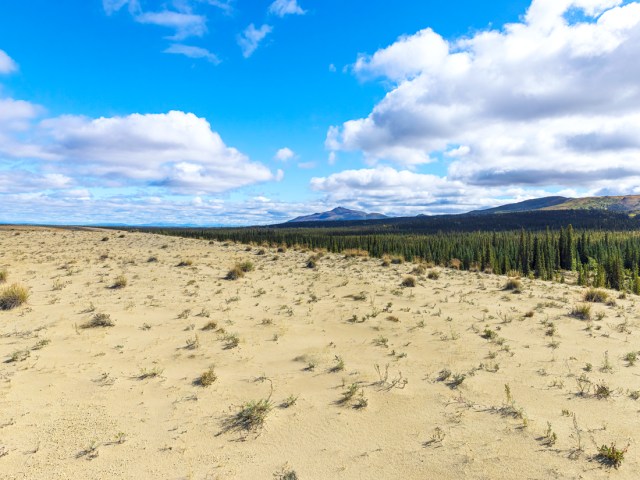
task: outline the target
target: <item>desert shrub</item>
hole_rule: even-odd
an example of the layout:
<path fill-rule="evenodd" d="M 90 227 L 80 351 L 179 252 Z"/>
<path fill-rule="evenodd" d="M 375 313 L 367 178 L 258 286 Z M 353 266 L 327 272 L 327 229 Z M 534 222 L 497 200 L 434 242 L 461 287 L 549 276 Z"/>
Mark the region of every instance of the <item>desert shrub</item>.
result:
<path fill-rule="evenodd" d="M 197 384 L 204 387 L 207 387 L 213 384 L 217 379 L 217 374 L 215 373 L 214 366 L 210 366 L 205 372 L 203 372 L 197 380 Z"/>
<path fill-rule="evenodd" d="M 202 331 L 206 331 L 215 330 L 217 327 L 217 322 L 213 321 L 208 321 L 201 329 Z"/>
<path fill-rule="evenodd" d="M 406 276 L 401 283 L 401 286 L 406 287 L 415 287 L 417 283 L 416 280 L 416 278 L 412 276 Z"/>
<path fill-rule="evenodd" d="M 244 271 L 237 265 L 228 271 L 225 277 L 228 280 L 236 280 L 240 278 L 244 277 Z"/>
<path fill-rule="evenodd" d="M 177 265 L 177 267 L 189 267 L 193 265 L 193 261 L 190 259 L 182 259 Z"/>
<path fill-rule="evenodd" d="M 402 256 L 395 256 L 391 258 L 391 264 L 397 264 L 395 265 L 403 264 L 405 260 L 404 259 Z"/>
<path fill-rule="evenodd" d="M 266 250 L 263 248 L 259 249 L 256 253 L 256 255 L 264 255 L 266 254 Z"/>
<path fill-rule="evenodd" d="M 116 289 L 124 288 L 128 284 L 128 280 L 127 279 L 124 275 L 119 275 L 115 280 L 111 288 Z"/>
<path fill-rule="evenodd" d="M 391 262 L 391 260 L 389 256 L 385 255 L 382 259 L 381 266 L 386 267 L 390 266 Z"/>
<path fill-rule="evenodd" d="M 155 256 L 150 256 L 147 260 L 148 263 L 153 263 L 158 262 L 158 258 Z"/>
<path fill-rule="evenodd" d="M 7 279 L 8 275 L 8 273 L 6 269 L 0 269 L 0 283 L 5 283 Z"/>
<path fill-rule="evenodd" d="M 415 275 L 423 275 L 426 273 L 426 269 L 424 265 L 421 264 L 416 266 L 412 269 L 411 273 Z"/>
<path fill-rule="evenodd" d="M 10 310 L 20 306 L 28 301 L 29 293 L 27 288 L 18 284 L 12 284 L 12 285 L 3 289 L 0 293 L 0 310 Z"/>
<path fill-rule="evenodd" d="M 518 293 L 522 291 L 522 283 L 519 279 L 515 278 L 509 278 L 502 289 L 509 291 L 513 291 L 514 293 Z"/>
<path fill-rule="evenodd" d="M 250 260 L 246 260 L 235 265 L 239 268 L 239 269 L 245 273 L 246 273 L 250 272 L 254 270 L 254 265 Z"/>
<path fill-rule="evenodd" d="M 306 268 L 313 269 L 315 269 L 317 266 L 317 257 L 313 256 L 309 258 L 306 263 Z"/>
<path fill-rule="evenodd" d="M 256 431 L 263 427 L 267 416 L 272 410 L 274 405 L 269 398 L 247 402 L 242 405 L 238 412 L 224 422 L 224 431 L 239 431 L 244 430 L 249 431 Z"/>
<path fill-rule="evenodd" d="M 286 246 L 280 246 L 279 248 L 278 246 L 277 252 L 280 253 L 286 253 L 287 251 L 287 250 Z"/>
<path fill-rule="evenodd" d="M 110 314 L 101 313 L 97 313 L 89 320 L 80 326 L 84 329 L 93 328 L 97 328 L 112 327 L 116 324 L 110 319 Z"/>
<path fill-rule="evenodd" d="M 606 291 L 594 288 L 590 288 L 585 292 L 584 297 L 584 301 L 588 302 L 601 303 L 605 303 L 608 299 L 608 295 Z"/>
<path fill-rule="evenodd" d="M 571 316 L 583 320 L 591 320 L 591 306 L 588 304 L 580 304 L 574 306 L 571 311 Z"/>
<path fill-rule="evenodd" d="M 427 278 L 432 280 L 436 280 L 439 279 L 440 275 L 438 271 L 434 270 L 432 270 L 427 274 Z"/>

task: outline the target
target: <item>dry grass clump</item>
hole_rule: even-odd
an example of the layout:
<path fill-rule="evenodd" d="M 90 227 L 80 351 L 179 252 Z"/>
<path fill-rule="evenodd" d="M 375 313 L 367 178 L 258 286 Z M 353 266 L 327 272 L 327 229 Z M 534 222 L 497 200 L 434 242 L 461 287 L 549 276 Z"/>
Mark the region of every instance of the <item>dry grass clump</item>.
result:
<path fill-rule="evenodd" d="M 418 276 L 423 275 L 426 273 L 426 269 L 424 265 L 420 264 L 419 264 L 412 269 L 411 273 Z"/>
<path fill-rule="evenodd" d="M 274 405 L 270 398 L 251 401 L 243 404 L 238 412 L 223 422 L 223 431 L 256 431 L 263 427 L 267 416 L 272 410 Z"/>
<path fill-rule="evenodd" d="M 401 283 L 401 286 L 410 288 L 416 286 L 417 282 L 415 277 L 409 275 L 405 277 Z"/>
<path fill-rule="evenodd" d="M 360 257 L 364 258 L 369 257 L 369 252 L 365 250 L 361 249 L 348 249 L 343 251 L 345 258 L 353 258 Z"/>
<path fill-rule="evenodd" d="M 127 278 L 123 275 L 119 275 L 115 280 L 111 287 L 111 288 L 115 289 L 119 289 L 123 288 L 127 286 L 128 282 Z"/>
<path fill-rule="evenodd" d="M 84 329 L 93 328 L 97 328 L 112 327 L 116 325 L 110 317 L 110 314 L 100 313 L 96 313 L 92 318 L 80 326 L 80 327 Z"/>
<path fill-rule="evenodd" d="M 193 265 L 193 260 L 189 259 L 182 259 L 177 265 L 177 267 L 189 267 Z"/>
<path fill-rule="evenodd" d="M 439 272 L 435 270 L 428 271 L 427 278 L 433 280 L 438 280 L 440 276 Z"/>
<path fill-rule="evenodd" d="M 8 275 L 8 273 L 6 269 L 0 269 L 0 283 L 5 283 L 7 279 Z"/>
<path fill-rule="evenodd" d="M 230 280 L 236 280 L 240 278 L 244 277 L 244 273 L 241 268 L 237 265 L 236 265 L 228 271 L 225 277 L 225 279 Z"/>
<path fill-rule="evenodd" d="M 250 272 L 254 270 L 254 265 L 250 260 L 246 260 L 235 265 L 239 268 L 245 273 L 246 273 Z"/>
<path fill-rule="evenodd" d="M 503 288 L 503 290 L 512 291 L 515 293 L 520 293 L 522 290 L 522 283 L 519 279 L 515 278 L 509 278 L 505 284 Z"/>
<path fill-rule="evenodd" d="M 199 386 L 207 387 L 213 384 L 217 379 L 217 375 L 215 372 L 214 366 L 212 365 L 204 372 L 199 377 L 196 382 Z"/>
<path fill-rule="evenodd" d="M 591 288 L 585 292 L 584 297 L 584 301 L 588 302 L 599 303 L 605 303 L 609 297 L 607 292 L 603 290 Z"/>
<path fill-rule="evenodd" d="M 580 304 L 574 306 L 571 311 L 571 316 L 583 320 L 591 320 L 591 306 L 587 304 Z"/>
<path fill-rule="evenodd" d="M 20 306 L 28 301 L 29 293 L 27 288 L 18 284 L 12 284 L 12 285 L 3 289 L 0 293 L 0 310 L 10 310 Z"/>

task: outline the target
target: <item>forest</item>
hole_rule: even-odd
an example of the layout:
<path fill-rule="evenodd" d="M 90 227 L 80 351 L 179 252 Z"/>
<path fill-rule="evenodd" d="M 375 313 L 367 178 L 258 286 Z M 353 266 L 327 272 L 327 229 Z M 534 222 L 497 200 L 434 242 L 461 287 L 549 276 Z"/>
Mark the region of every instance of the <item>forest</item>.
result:
<path fill-rule="evenodd" d="M 351 222 L 318 222 L 310 224 L 285 224 L 262 227 L 228 228 L 168 228 L 160 227 L 138 228 L 134 230 L 193 238 L 292 248 L 323 249 L 332 252 L 361 252 L 372 257 L 419 262 L 471 271 L 563 281 L 566 272 L 576 272 L 579 285 L 610 288 L 640 294 L 640 223 L 637 218 L 622 214 L 598 211 L 559 211 L 555 212 L 525 212 L 485 216 L 477 215 L 455 215 L 431 217 L 417 217 Z"/>

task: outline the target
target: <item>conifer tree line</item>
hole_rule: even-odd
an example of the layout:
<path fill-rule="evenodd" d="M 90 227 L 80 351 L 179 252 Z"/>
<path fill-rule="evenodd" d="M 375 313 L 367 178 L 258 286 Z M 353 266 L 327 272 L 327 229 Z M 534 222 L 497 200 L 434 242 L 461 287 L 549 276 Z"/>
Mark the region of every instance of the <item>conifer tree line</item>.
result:
<path fill-rule="evenodd" d="M 398 256 L 408 261 L 421 261 L 442 266 L 452 266 L 465 270 L 489 272 L 505 275 L 518 275 L 546 280 L 561 280 L 564 272 L 576 272 L 579 285 L 628 290 L 640 295 L 640 231 L 623 231 L 575 230 L 569 226 L 535 232 L 526 230 L 494 232 L 441 232 L 428 234 L 396 233 L 359 233 L 357 228 L 281 228 L 258 227 L 250 228 L 180 229 L 142 229 L 156 233 L 227 242 L 236 242 L 259 245 L 295 247 L 341 252 L 352 249 L 366 251 L 371 257 Z"/>

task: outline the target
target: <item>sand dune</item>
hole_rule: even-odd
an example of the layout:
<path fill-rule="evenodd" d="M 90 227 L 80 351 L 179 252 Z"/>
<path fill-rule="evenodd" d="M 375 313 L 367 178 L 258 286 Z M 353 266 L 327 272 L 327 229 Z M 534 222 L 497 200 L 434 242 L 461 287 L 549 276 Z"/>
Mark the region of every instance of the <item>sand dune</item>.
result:
<path fill-rule="evenodd" d="M 437 280 L 418 274 L 415 288 L 399 287 L 415 266 L 408 263 L 383 267 L 380 260 L 327 254 L 318 260 L 316 269 L 305 268 L 311 252 L 256 247 L 115 231 L 6 227 L 0 230 L 0 269 L 7 268 L 7 285 L 20 282 L 31 290 L 27 305 L 0 313 L 0 479 L 130 478 L 195 479 L 352 479 L 637 478 L 640 467 L 640 447 L 637 443 L 640 369 L 629 354 L 640 351 L 638 297 L 608 292 L 615 301 L 591 304 L 592 320 L 581 320 L 569 314 L 580 303 L 585 290 L 571 285 L 524 280 L 521 294 L 502 290 L 507 278 L 436 268 Z M 619 469 L 614 469 L 597 456 L 600 445 L 613 443 L 628 450 Z M 223 278 L 236 262 L 251 261 L 256 267 L 236 281 Z M 213 366 L 210 386 L 203 386 L 199 377 Z M 82 328 L 96 318 L 114 326 Z M 121 275 L 126 286 L 112 288 Z"/>

